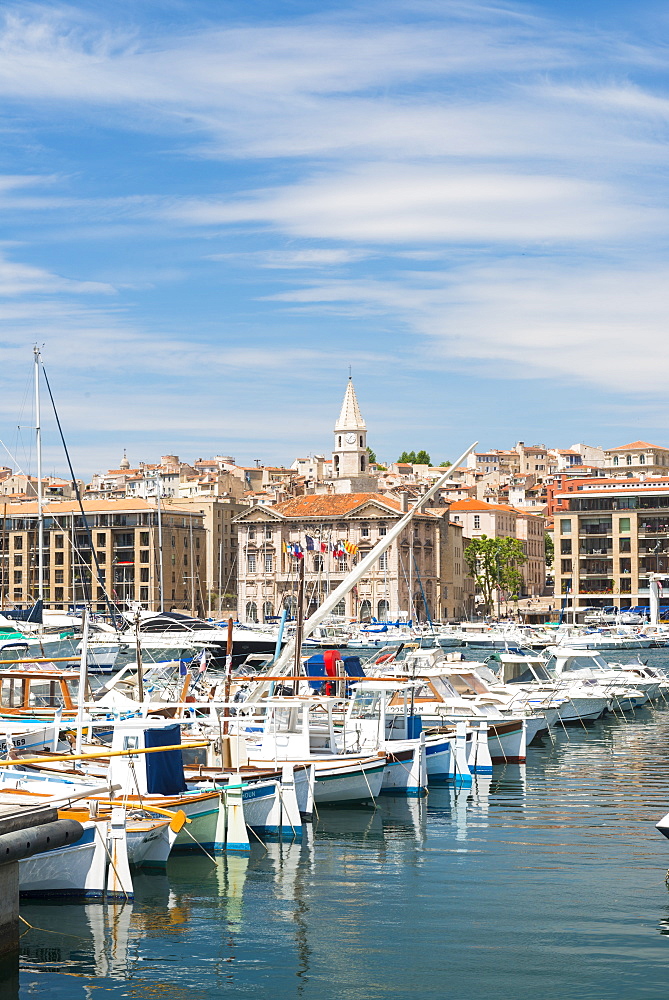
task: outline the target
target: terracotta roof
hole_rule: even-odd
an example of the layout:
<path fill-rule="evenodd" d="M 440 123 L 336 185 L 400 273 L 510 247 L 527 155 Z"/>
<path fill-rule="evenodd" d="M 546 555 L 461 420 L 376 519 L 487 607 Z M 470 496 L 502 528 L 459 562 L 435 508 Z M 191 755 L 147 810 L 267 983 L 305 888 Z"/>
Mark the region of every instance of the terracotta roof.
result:
<path fill-rule="evenodd" d="M 621 451 L 630 450 L 647 449 L 668 450 L 662 446 L 658 446 L 642 441 L 637 441 L 629 444 L 613 448 L 606 449 L 606 452 Z"/>
<path fill-rule="evenodd" d="M 513 508 L 506 505 L 491 504 L 485 501 L 470 498 L 454 501 L 450 506 L 450 511 L 480 511 L 487 512 L 502 511 L 506 512 L 513 511 Z"/>
<path fill-rule="evenodd" d="M 291 499 L 274 505 L 271 509 L 289 518 L 310 517 L 338 517 L 349 513 L 369 502 L 374 502 L 389 509 L 393 512 L 401 513 L 401 505 L 395 497 L 376 492 L 378 493 L 321 494 Z M 435 516 L 429 514 L 420 516 Z"/>

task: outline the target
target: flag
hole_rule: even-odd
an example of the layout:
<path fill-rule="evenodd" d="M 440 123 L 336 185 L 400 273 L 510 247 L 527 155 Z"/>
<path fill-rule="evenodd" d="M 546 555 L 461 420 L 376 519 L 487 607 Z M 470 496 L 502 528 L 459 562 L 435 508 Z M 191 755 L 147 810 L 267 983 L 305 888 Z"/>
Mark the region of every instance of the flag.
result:
<path fill-rule="evenodd" d="M 306 551 L 314 551 L 315 549 L 314 540 L 311 536 L 307 535 L 305 536 L 306 544 Z"/>
<path fill-rule="evenodd" d="M 328 544 L 322 541 L 321 541 L 320 545 L 320 549 L 321 553 L 327 553 L 328 549 Z"/>
<path fill-rule="evenodd" d="M 358 546 L 355 544 L 348 541 L 344 542 L 344 547 L 347 553 L 351 555 L 355 555 L 358 550 Z"/>
<path fill-rule="evenodd" d="M 200 656 L 199 674 L 202 675 L 207 668 L 207 653 L 206 649 L 203 649 Z"/>
<path fill-rule="evenodd" d="M 180 659 L 179 664 L 179 673 L 181 677 L 185 677 L 188 672 L 188 667 L 186 662 L 182 659 Z"/>
<path fill-rule="evenodd" d="M 285 541 L 283 541 L 282 544 L 282 551 L 283 553 L 287 553 L 288 551 L 288 547 Z"/>

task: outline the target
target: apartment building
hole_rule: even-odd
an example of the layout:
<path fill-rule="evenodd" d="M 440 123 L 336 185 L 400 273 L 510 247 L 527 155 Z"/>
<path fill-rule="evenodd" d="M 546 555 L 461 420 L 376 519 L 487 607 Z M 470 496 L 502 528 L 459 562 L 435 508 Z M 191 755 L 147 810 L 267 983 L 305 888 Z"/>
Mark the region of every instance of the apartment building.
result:
<path fill-rule="evenodd" d="M 649 573 L 669 573 L 669 478 L 648 481 L 637 478 L 626 480 L 591 480 L 577 493 L 562 494 L 555 518 L 555 592 L 573 596 L 575 607 L 613 605 L 623 608 L 649 603 Z"/>
<path fill-rule="evenodd" d="M 155 506 L 143 500 L 87 500 L 83 503 L 88 528 L 75 501 L 50 502 L 44 506 L 44 555 L 43 588 L 45 608 L 64 611 L 69 605 L 90 600 L 95 610 L 106 611 L 105 590 L 113 602 L 123 608 L 129 602 L 139 602 L 148 610 L 160 610 L 160 592 L 158 511 Z M 164 606 L 186 608 L 201 613 L 205 608 L 204 594 L 206 565 L 205 533 L 201 511 L 175 509 L 161 516 Z M 0 601 L 3 607 L 26 606 L 37 600 L 39 591 L 38 568 L 38 522 L 36 502 L 5 504 L 0 533 Z M 96 567 L 94 553 L 99 567 L 99 578 Z"/>
<path fill-rule="evenodd" d="M 168 515 L 174 509 L 200 512 L 202 516 L 205 535 L 206 573 L 205 577 L 206 607 L 208 613 L 218 614 L 224 607 L 224 595 L 237 594 L 237 528 L 234 521 L 237 515 L 248 509 L 248 505 L 237 501 L 230 497 L 211 497 L 204 494 L 195 494 L 162 501 L 163 511 Z"/>
<path fill-rule="evenodd" d="M 239 563 L 238 586 L 238 613 L 241 620 L 260 621 L 279 615 L 285 606 L 293 614 L 296 608 L 299 562 L 304 559 L 306 613 L 311 614 L 345 577 L 353 565 L 375 545 L 403 515 L 407 500 L 373 492 L 304 496 L 271 506 L 256 505 L 237 516 Z M 415 616 L 438 618 L 445 616 L 441 580 L 448 534 L 447 511 L 427 512 L 418 514 L 365 578 L 342 600 L 335 613 L 360 621 L 374 617 L 382 621 Z"/>
<path fill-rule="evenodd" d="M 463 525 L 464 536 L 470 539 L 479 538 L 485 535 L 490 538 L 516 538 L 522 542 L 526 560 L 521 569 L 524 581 L 524 596 L 540 596 L 544 593 L 546 572 L 545 557 L 545 520 L 542 516 L 504 504 L 491 504 L 481 500 L 468 499 L 457 501 L 450 505 L 449 517 Z"/>

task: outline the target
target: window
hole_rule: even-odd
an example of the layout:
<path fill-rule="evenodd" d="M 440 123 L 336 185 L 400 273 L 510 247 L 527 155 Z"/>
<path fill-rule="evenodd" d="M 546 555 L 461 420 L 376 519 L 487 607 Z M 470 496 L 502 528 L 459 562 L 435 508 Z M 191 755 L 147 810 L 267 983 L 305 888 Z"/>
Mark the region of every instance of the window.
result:
<path fill-rule="evenodd" d="M 172 534 L 171 537 L 171 547 L 174 548 L 176 547 L 176 540 L 175 535 Z"/>
<path fill-rule="evenodd" d="M 614 466 L 618 466 L 619 464 L 619 460 L 618 456 L 614 456 L 613 463 Z"/>
<path fill-rule="evenodd" d="M 619 561 L 619 571 L 621 574 L 626 573 L 631 573 L 631 558 L 621 558 Z"/>
<path fill-rule="evenodd" d="M 314 572 L 321 572 L 323 569 L 323 556 L 317 553 L 314 557 Z"/>
<path fill-rule="evenodd" d="M 200 540 L 199 536 L 196 536 L 195 541 L 195 546 L 198 550 L 200 547 Z"/>
<path fill-rule="evenodd" d="M 630 532 L 630 518 L 620 518 L 618 528 L 619 526 L 619 532 Z"/>
<path fill-rule="evenodd" d="M 562 559 L 561 562 L 561 573 L 571 573 L 572 569 L 572 559 Z"/>
<path fill-rule="evenodd" d="M 381 554 L 379 558 L 378 565 L 379 570 L 387 570 L 388 566 L 388 555 L 387 551 Z"/>
<path fill-rule="evenodd" d="M 97 533 L 97 547 L 101 548 L 105 547 L 106 543 L 106 537 L 105 533 Z"/>
<path fill-rule="evenodd" d="M 344 616 L 346 612 L 345 601 L 343 598 L 335 607 L 333 610 L 333 614 L 341 616 Z"/>
<path fill-rule="evenodd" d="M 21 584 L 22 582 L 22 571 L 15 571 L 14 574 L 14 584 Z"/>
<path fill-rule="evenodd" d="M 626 457 L 626 463 L 628 466 L 632 465 L 632 455 L 630 454 L 629 453 Z"/>
<path fill-rule="evenodd" d="M 561 555 L 571 555 L 572 551 L 572 539 L 561 539 Z"/>
<path fill-rule="evenodd" d="M 97 558 L 99 563 L 105 563 L 106 561 L 106 553 L 103 551 L 98 551 L 97 554 Z"/>
<path fill-rule="evenodd" d="M 55 590 L 55 599 L 58 603 L 59 602 L 63 600 L 63 588 L 61 587 L 56 587 Z"/>
<path fill-rule="evenodd" d="M 140 601 L 148 602 L 148 587 L 140 587 Z"/>
<path fill-rule="evenodd" d="M 272 528 L 270 527 L 266 527 L 265 530 L 265 539 L 267 540 L 271 540 L 272 538 Z"/>
<path fill-rule="evenodd" d="M 643 454 L 639 456 L 639 463 L 640 465 L 644 465 L 645 463 L 645 457 Z"/>
<path fill-rule="evenodd" d="M 140 582 L 144 582 L 149 583 L 149 568 L 140 568 Z"/>
<path fill-rule="evenodd" d="M 386 525 L 382 524 L 380 525 L 379 526 L 379 535 L 381 536 L 385 536 L 387 532 L 387 528 Z"/>
<path fill-rule="evenodd" d="M 386 622 L 389 618 L 390 606 L 389 601 L 385 600 L 379 600 L 377 607 L 377 619 L 382 622 Z"/>
<path fill-rule="evenodd" d="M 22 555 L 20 554 L 15 554 L 14 557 L 14 565 L 17 566 L 22 566 Z"/>
<path fill-rule="evenodd" d="M 480 529 L 480 515 L 474 515 L 474 529 L 476 530 Z"/>
<path fill-rule="evenodd" d="M 249 540 L 251 540 L 255 539 L 255 527 L 249 527 L 248 532 L 248 536 Z"/>
<path fill-rule="evenodd" d="M 338 571 L 341 572 L 346 572 L 348 568 L 347 564 L 346 559 L 339 559 L 338 562 Z"/>
<path fill-rule="evenodd" d="M 364 525 L 362 526 L 361 527 L 361 537 L 369 537 L 370 533 L 369 527 L 368 525 Z"/>
<path fill-rule="evenodd" d="M 631 538 L 619 538 L 619 552 L 631 552 Z"/>
<path fill-rule="evenodd" d="M 247 573 L 256 573 L 256 553 L 249 553 L 247 557 Z"/>
<path fill-rule="evenodd" d="M 149 563 L 149 549 L 140 550 L 140 563 Z"/>
<path fill-rule="evenodd" d="M 264 571 L 271 574 L 273 566 L 273 557 L 271 553 L 266 553 L 264 559 Z"/>
<path fill-rule="evenodd" d="M 246 620 L 252 622 L 257 622 L 258 618 L 257 609 L 257 605 L 253 602 L 248 602 L 246 606 Z"/>
<path fill-rule="evenodd" d="M 62 584 L 64 581 L 64 570 L 56 570 L 54 578 L 56 584 Z"/>
<path fill-rule="evenodd" d="M 17 536 L 14 540 L 14 548 L 17 549 L 22 549 L 23 547 L 23 539 L 21 536 Z"/>
<path fill-rule="evenodd" d="M 561 534 L 567 534 L 571 533 L 571 519 L 561 519 Z"/>
<path fill-rule="evenodd" d="M 273 616 L 273 605 L 269 602 L 265 602 L 263 605 L 263 617 L 266 621 L 268 618 Z"/>
<path fill-rule="evenodd" d="M 64 565 L 64 552 L 54 552 L 54 561 L 55 565 Z"/>
<path fill-rule="evenodd" d="M 140 546 L 149 546 L 149 532 L 140 532 Z"/>

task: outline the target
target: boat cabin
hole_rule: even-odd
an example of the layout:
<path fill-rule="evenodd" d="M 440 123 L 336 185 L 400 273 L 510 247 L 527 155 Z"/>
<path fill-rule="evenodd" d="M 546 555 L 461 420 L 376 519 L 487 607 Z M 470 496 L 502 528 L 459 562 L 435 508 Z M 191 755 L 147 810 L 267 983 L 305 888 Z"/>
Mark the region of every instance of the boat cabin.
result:
<path fill-rule="evenodd" d="M 63 709 L 63 716 L 74 715 L 76 711 L 79 686 L 79 674 L 73 671 L 63 671 L 56 669 L 15 669 L 0 672 L 0 712 L 5 715 L 22 716 L 52 716 L 57 711 Z"/>

